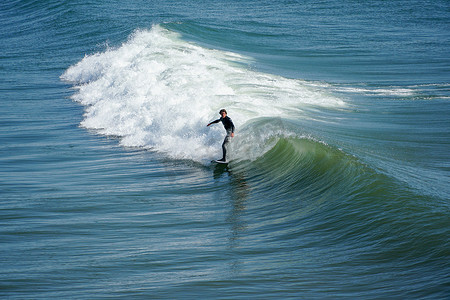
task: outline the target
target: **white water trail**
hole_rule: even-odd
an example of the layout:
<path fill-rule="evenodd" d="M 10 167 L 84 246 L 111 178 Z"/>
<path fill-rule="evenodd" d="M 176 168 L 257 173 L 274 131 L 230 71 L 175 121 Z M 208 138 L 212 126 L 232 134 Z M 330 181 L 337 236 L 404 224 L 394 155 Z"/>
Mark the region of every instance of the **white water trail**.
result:
<path fill-rule="evenodd" d="M 180 35 L 157 25 L 148 30 L 137 30 L 129 40 L 117 48 L 87 56 L 71 67 L 60 77 L 64 80 L 73 83 L 77 90 L 72 98 L 87 108 L 81 125 L 105 135 L 120 136 L 122 146 L 148 148 L 165 154 L 169 157 L 177 159 L 188 159 L 204 163 L 221 155 L 220 145 L 225 131 L 220 123 L 207 128 L 205 124 L 219 117 L 218 112 L 221 108 L 226 108 L 237 128 L 236 139 L 250 143 L 259 143 L 251 140 L 252 136 L 251 127 L 244 125 L 257 118 L 294 118 L 301 115 L 303 105 L 314 105 L 332 107 L 345 105 L 342 100 L 329 94 L 317 84 L 312 85 L 307 82 L 253 71 L 246 67 L 246 58 L 238 54 L 205 48 L 182 40 Z"/>

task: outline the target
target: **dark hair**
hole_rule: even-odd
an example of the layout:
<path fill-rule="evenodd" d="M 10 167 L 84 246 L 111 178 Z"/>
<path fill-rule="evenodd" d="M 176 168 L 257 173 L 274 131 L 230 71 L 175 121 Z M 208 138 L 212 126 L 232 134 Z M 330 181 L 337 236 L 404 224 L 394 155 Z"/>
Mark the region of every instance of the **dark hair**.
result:
<path fill-rule="evenodd" d="M 221 109 L 219 113 L 220 114 L 222 114 L 223 111 L 226 115 L 227 113 L 227 112 L 225 109 Z"/>

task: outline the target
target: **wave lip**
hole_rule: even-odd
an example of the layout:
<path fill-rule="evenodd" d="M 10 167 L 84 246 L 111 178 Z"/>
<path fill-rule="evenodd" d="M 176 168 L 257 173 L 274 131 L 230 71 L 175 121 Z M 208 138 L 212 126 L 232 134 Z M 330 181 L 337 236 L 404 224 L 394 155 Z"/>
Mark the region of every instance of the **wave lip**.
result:
<path fill-rule="evenodd" d="M 81 126 L 97 130 L 100 134 L 120 136 L 122 145 L 132 147 L 144 147 L 167 154 L 171 158 L 192 160 L 202 162 L 208 161 L 218 155 L 218 151 L 223 133 L 221 126 L 205 127 L 208 122 L 217 118 L 218 109 L 225 107 L 239 129 L 252 120 L 263 117 L 273 117 L 292 118 L 298 117 L 305 105 L 314 105 L 333 107 L 345 105 L 342 100 L 326 93 L 324 89 L 300 80 L 284 78 L 279 76 L 256 72 L 245 66 L 248 58 L 235 53 L 209 49 L 184 41 L 178 33 L 166 29 L 159 25 L 155 25 L 149 30 L 138 30 L 121 46 L 87 56 L 79 62 L 67 69 L 61 78 L 74 84 L 77 90 L 72 99 L 86 106 L 86 112 Z"/>

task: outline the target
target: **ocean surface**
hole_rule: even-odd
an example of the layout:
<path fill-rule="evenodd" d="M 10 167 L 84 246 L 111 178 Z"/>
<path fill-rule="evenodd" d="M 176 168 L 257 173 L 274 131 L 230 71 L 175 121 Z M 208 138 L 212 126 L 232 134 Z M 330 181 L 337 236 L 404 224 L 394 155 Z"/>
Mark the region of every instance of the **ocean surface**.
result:
<path fill-rule="evenodd" d="M 182 1 L 7 0 L 0 2 L 0 299 L 449 299 L 450 293 L 450 6 L 449 0 L 419 1 L 341 1 L 189 0 Z M 230 163 L 226 166 L 210 163 L 221 156 L 221 145 L 225 132 L 221 124 L 205 125 L 218 118 L 218 110 L 226 108 L 237 129 L 230 146 Z"/>

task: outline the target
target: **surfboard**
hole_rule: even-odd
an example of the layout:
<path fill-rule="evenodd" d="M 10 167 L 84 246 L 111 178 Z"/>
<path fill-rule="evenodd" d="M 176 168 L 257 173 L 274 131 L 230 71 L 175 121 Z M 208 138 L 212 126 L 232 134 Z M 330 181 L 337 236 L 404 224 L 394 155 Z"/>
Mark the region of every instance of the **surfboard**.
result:
<path fill-rule="evenodd" d="M 211 161 L 219 164 L 227 164 L 230 162 L 226 161 L 215 160 Z"/>

